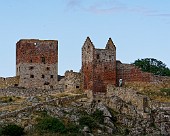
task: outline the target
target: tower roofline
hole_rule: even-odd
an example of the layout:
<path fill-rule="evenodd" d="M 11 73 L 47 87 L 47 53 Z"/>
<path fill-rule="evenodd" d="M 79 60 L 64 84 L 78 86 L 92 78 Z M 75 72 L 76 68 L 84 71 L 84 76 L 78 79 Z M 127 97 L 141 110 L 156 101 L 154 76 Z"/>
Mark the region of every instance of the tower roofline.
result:
<path fill-rule="evenodd" d="M 113 50 L 117 48 L 116 47 L 114 43 L 111 38 L 112 37 L 110 37 L 106 45 L 105 49 L 109 49 Z"/>
<path fill-rule="evenodd" d="M 94 45 L 89 36 L 88 35 L 84 43 L 83 48 L 86 44 L 87 43 L 91 43 L 86 45 L 90 46 L 89 45 L 93 47 L 94 49 Z"/>

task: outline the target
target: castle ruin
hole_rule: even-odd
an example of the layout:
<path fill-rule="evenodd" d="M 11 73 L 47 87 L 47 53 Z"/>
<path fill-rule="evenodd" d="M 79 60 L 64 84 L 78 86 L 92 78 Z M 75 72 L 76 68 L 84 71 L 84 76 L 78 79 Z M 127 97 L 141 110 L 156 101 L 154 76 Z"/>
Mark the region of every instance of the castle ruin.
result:
<path fill-rule="evenodd" d="M 119 86 L 119 82 L 121 78 L 123 86 L 125 83 L 132 82 L 166 82 L 170 81 L 169 77 L 158 76 L 151 74 L 153 73 L 144 72 L 139 68 L 135 66 L 132 64 L 126 64 L 122 63 L 118 60 L 116 60 L 116 47 L 111 38 L 110 37 L 105 47 L 105 49 L 96 49 L 89 37 L 88 36 L 82 48 L 82 74 L 83 90 L 92 90 L 94 94 L 95 93 L 97 94 L 102 93 L 106 93 L 107 91 L 107 86 L 110 85 Z"/>
<path fill-rule="evenodd" d="M 122 63 L 118 60 L 116 60 L 116 47 L 111 38 L 110 37 L 104 49 L 96 49 L 92 41 L 87 37 L 82 48 L 82 66 L 80 72 L 66 71 L 64 76 L 58 76 L 58 40 L 49 40 L 27 39 L 23 39 L 19 40 L 16 44 L 16 76 L 8 78 L 0 78 L 0 88 L 7 88 L 11 86 L 17 86 L 27 88 L 50 89 L 55 89 L 61 92 L 65 91 L 92 90 L 94 94 L 105 93 L 107 92 L 107 86 L 110 85 L 118 86 L 121 78 L 122 84 L 125 85 L 125 83 L 144 82 L 163 82 L 167 83 L 170 81 L 170 77 L 156 76 L 151 73 L 141 71 L 141 69 L 137 67 L 132 64 L 126 64 Z"/>
<path fill-rule="evenodd" d="M 18 41 L 16 45 L 16 75 L 20 77 L 19 83 L 19 87 L 20 86 L 28 88 L 41 88 L 43 89 L 56 88 L 58 80 L 58 41 L 54 40 L 46 40 L 30 39 L 24 40 L 25 39 Z"/>
<path fill-rule="evenodd" d="M 86 90 L 93 90 L 93 92 L 105 92 L 106 89 L 108 84 L 111 84 L 116 85 L 116 48 L 110 37 L 106 45 L 105 49 L 95 49 L 95 48 L 89 37 L 88 36 L 82 48 L 82 71 L 83 89 Z"/>

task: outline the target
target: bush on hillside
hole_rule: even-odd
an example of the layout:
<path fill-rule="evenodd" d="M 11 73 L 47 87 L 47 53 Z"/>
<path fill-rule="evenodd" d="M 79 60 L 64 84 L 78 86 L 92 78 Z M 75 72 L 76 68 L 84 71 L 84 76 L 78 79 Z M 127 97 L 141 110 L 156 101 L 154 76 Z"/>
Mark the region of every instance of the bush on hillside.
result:
<path fill-rule="evenodd" d="M 40 132 L 53 132 L 54 133 L 55 132 L 62 133 L 66 131 L 66 129 L 64 125 L 59 119 L 52 117 L 48 116 L 50 117 L 46 117 L 40 120 L 36 126 L 37 130 Z"/>
<path fill-rule="evenodd" d="M 17 125 L 13 124 L 10 124 L 2 128 L 2 132 L 1 130 L 2 135 L 13 136 L 20 136 L 24 135 L 24 128 L 21 127 Z"/>

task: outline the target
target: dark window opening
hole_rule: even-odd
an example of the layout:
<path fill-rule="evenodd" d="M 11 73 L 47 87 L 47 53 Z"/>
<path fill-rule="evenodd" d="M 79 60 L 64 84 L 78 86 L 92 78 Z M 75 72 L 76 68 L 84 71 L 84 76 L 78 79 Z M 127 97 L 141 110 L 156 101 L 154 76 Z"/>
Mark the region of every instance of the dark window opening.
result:
<path fill-rule="evenodd" d="M 45 78 L 44 74 L 43 76 L 42 74 L 42 78 Z"/>
<path fill-rule="evenodd" d="M 80 86 L 76 86 L 77 90 L 79 87 Z"/>
<path fill-rule="evenodd" d="M 17 85 L 19 84 L 14 84 L 15 87 L 19 86 Z"/>
<path fill-rule="evenodd" d="M 53 89 L 53 86 L 51 84 L 50 89 Z"/>
<path fill-rule="evenodd" d="M 50 70 L 50 67 L 47 67 L 46 70 Z"/>
<path fill-rule="evenodd" d="M 34 75 L 30 75 L 30 78 L 34 78 Z"/>
<path fill-rule="evenodd" d="M 100 57 L 98 53 L 97 55 L 97 59 L 100 59 Z"/>
<path fill-rule="evenodd" d="M 53 44 L 52 43 L 49 45 L 51 49 L 52 47 L 53 49 Z"/>
<path fill-rule="evenodd" d="M 31 58 L 30 63 L 32 63 L 32 59 Z"/>
<path fill-rule="evenodd" d="M 88 70 L 88 67 L 87 68 Z"/>
<path fill-rule="evenodd" d="M 100 100 L 98 100 L 98 103 L 100 103 Z"/>
<path fill-rule="evenodd" d="M 45 64 L 45 57 L 41 57 L 41 62 Z"/>
<path fill-rule="evenodd" d="M 53 75 L 49 76 L 52 78 L 53 78 Z"/>
<path fill-rule="evenodd" d="M 107 70 L 107 67 L 105 67 L 105 70 Z"/>
<path fill-rule="evenodd" d="M 67 89 L 67 85 L 65 85 L 66 90 Z"/>
<path fill-rule="evenodd" d="M 49 85 L 50 83 L 49 82 L 45 82 L 44 85 Z"/>
<path fill-rule="evenodd" d="M 30 70 L 34 69 L 34 67 L 32 66 L 30 66 L 29 69 Z"/>

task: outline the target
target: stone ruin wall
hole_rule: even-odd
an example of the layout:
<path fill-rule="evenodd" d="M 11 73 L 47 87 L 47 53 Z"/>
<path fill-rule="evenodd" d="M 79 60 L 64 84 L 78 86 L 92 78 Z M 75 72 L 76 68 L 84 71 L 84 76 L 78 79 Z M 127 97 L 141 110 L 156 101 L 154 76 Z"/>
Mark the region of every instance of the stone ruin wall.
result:
<path fill-rule="evenodd" d="M 133 105 L 137 108 L 138 114 L 140 114 L 147 111 L 146 108 L 148 108 L 149 105 L 151 105 L 151 101 L 150 101 L 149 97 L 145 96 L 146 95 L 137 94 L 136 91 L 132 90 L 133 89 L 121 88 L 122 87 L 117 88 L 111 85 L 108 85 L 107 88 L 107 95 L 108 97 L 112 96 L 116 96 L 120 98 L 127 103 L 129 103 Z"/>
<path fill-rule="evenodd" d="M 94 86 L 95 92 L 105 92 L 106 88 L 108 84 L 112 84 L 116 85 L 116 73 L 115 52 L 111 50 L 105 49 L 95 49 L 94 58 L 94 64 L 93 62 L 94 67 L 93 74 L 94 75 L 93 78 Z"/>
<path fill-rule="evenodd" d="M 18 86 L 19 82 L 19 76 L 14 76 L 16 77 L 10 77 L 6 78 L 0 77 L 0 89 L 8 88 L 9 87 L 14 86 Z"/>
<path fill-rule="evenodd" d="M 82 86 L 83 90 L 93 90 L 93 62 L 94 50 L 94 46 L 89 37 L 88 36 L 82 48 L 82 69 L 81 67 L 82 73 L 82 78 L 83 84 Z"/>
<path fill-rule="evenodd" d="M 96 93 L 99 92 L 106 92 L 106 88 L 108 84 L 112 84 L 116 85 L 116 49 L 110 37 L 106 45 L 106 48 L 104 49 L 95 49 L 95 48 L 89 37 L 88 36 L 82 48 L 82 71 L 83 89 L 86 90 L 94 90 L 92 91 Z"/>
<path fill-rule="evenodd" d="M 16 61 L 16 72 L 17 76 L 20 76 L 20 79 L 19 86 L 29 88 L 37 88 L 46 89 L 55 88 L 57 87 L 58 79 L 58 41 L 52 40 L 43 40 L 31 39 L 29 40 L 21 40 L 15 45 L 17 46 L 16 55 L 17 60 Z"/>
<path fill-rule="evenodd" d="M 71 91 L 69 92 L 76 91 L 80 91 L 81 87 L 82 89 L 81 85 L 82 87 L 81 73 L 77 72 L 75 72 L 72 70 L 68 71 L 66 71 L 64 76 L 65 77 L 61 79 L 58 84 L 60 85 L 58 87 L 61 92 L 66 91 Z"/>
<path fill-rule="evenodd" d="M 119 79 L 123 79 L 123 84 L 136 82 L 140 82 L 157 83 L 162 82 L 166 83 L 170 83 L 170 77 L 162 76 L 153 75 L 152 73 L 144 72 L 140 70 L 141 69 L 137 67 L 132 64 L 124 64 L 119 61 L 117 61 L 117 84 L 119 83 Z"/>

